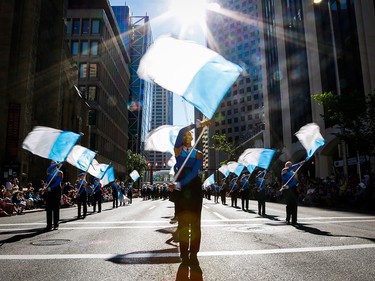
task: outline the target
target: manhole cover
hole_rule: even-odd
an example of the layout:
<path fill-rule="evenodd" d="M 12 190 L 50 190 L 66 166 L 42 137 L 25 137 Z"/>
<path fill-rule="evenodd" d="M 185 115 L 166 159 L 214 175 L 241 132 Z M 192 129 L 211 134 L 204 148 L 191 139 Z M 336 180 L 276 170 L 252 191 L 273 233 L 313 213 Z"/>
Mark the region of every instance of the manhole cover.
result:
<path fill-rule="evenodd" d="M 61 245 L 69 243 L 72 240 L 66 239 L 47 239 L 45 240 L 41 240 L 33 242 L 31 242 L 32 245 L 41 246 L 50 246 Z"/>

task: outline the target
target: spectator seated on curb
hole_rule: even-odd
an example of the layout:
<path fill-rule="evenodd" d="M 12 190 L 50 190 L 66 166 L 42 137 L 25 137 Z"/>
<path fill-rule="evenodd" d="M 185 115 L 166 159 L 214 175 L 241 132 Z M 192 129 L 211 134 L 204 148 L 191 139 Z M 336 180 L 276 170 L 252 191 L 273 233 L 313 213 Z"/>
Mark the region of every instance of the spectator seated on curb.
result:
<path fill-rule="evenodd" d="M 12 203 L 16 205 L 17 207 L 17 214 L 19 215 L 24 214 L 23 212 L 26 207 L 26 201 L 24 200 L 22 192 L 18 191 L 17 191 L 13 193 L 12 199 Z"/>
<path fill-rule="evenodd" d="M 16 213 L 18 209 L 15 204 L 11 203 L 11 202 L 0 199 L 0 208 L 3 212 L 2 211 L 3 215 L 1 216 L 4 216 L 4 214 L 11 215 L 15 212 Z"/>

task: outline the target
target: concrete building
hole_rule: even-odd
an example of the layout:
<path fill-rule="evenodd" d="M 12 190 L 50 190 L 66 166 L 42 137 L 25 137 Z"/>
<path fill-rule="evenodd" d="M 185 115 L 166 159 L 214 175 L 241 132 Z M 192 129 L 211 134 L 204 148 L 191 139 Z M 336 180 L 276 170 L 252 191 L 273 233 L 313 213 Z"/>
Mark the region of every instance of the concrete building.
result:
<path fill-rule="evenodd" d="M 152 102 L 152 107 L 151 130 L 155 129 L 163 125 L 173 125 L 173 93 L 155 84 L 155 89 Z M 168 161 L 172 155 L 168 153 L 154 152 L 148 152 L 147 157 L 148 161 L 154 165 L 156 169 L 169 169 L 167 165 Z"/>
<path fill-rule="evenodd" d="M 34 155 L 22 149 L 22 143 L 24 139 L 34 126 L 44 126 L 77 132 L 86 132 L 87 107 L 83 98 L 79 96 L 74 87 L 77 83 L 77 76 L 78 70 L 71 57 L 65 38 L 65 21 L 68 1 L 46 1 L 21 0 L 19 1 L 2 1 L 0 5 L 0 23 L 2 27 L 0 33 L 0 129 L 0 149 L 1 179 L 16 177 L 20 179 L 21 183 L 33 182 L 35 187 L 39 188 L 39 181 L 46 178 L 46 170 L 50 161 Z M 67 179 L 76 172 L 71 167 L 64 167 L 63 170 Z M 80 141 L 84 144 L 85 138 Z"/>
<path fill-rule="evenodd" d="M 239 0 L 235 1 L 231 0 L 229 1 L 218 1 L 224 13 L 209 12 L 207 19 L 209 30 L 207 38 L 208 47 L 219 53 L 225 58 L 243 67 L 244 69 L 244 75 L 240 76 L 234 84 L 217 111 L 210 128 L 208 140 L 211 140 L 214 134 L 226 135 L 227 141 L 235 147 L 239 147 L 237 153 L 231 157 L 237 157 L 246 147 L 241 146 L 246 141 L 248 146 L 264 147 L 264 141 L 261 133 L 264 128 L 262 59 L 261 46 L 260 22 L 256 20 L 259 12 L 257 0 L 243 1 Z M 215 170 L 219 167 L 219 163 L 229 158 L 225 153 L 209 150 L 208 161 L 208 170 Z M 204 148 L 208 146 L 210 144 L 205 144 Z M 253 142 L 248 142 L 251 138 Z"/>
<path fill-rule="evenodd" d="M 117 178 L 124 178 L 127 174 L 126 166 L 128 142 L 128 129 L 129 125 L 128 112 L 130 73 L 130 57 L 122 40 L 119 28 L 111 7 L 107 0 L 95 1 L 82 1 L 69 1 L 66 20 L 67 30 L 67 39 L 73 57 L 79 70 L 78 81 L 78 87 L 90 106 L 88 123 L 89 127 L 88 138 L 89 148 L 98 152 L 97 160 L 101 163 L 111 163 L 115 170 Z"/>

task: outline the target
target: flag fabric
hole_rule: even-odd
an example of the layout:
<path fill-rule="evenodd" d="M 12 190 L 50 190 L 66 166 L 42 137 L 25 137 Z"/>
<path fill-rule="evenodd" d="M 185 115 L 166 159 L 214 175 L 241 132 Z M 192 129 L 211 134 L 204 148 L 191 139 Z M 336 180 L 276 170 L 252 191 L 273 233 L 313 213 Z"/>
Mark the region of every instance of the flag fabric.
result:
<path fill-rule="evenodd" d="M 94 160 L 90 163 L 88 170 L 86 171 L 93 176 L 100 179 L 103 178 L 104 175 L 109 168 L 109 165 L 107 164 L 100 164 L 96 159 L 92 159 Z"/>
<path fill-rule="evenodd" d="M 176 159 L 175 156 L 170 156 L 172 157 L 168 160 L 167 165 L 168 166 L 173 168 L 176 163 Z"/>
<path fill-rule="evenodd" d="M 59 162 L 65 161 L 68 155 L 72 149 L 79 139 L 80 135 L 69 131 L 65 131 L 47 127 L 41 126 L 36 126 L 26 137 L 22 144 L 22 148 L 29 151 L 34 154 L 39 156 Z"/>
<path fill-rule="evenodd" d="M 105 186 L 110 183 L 114 181 L 115 179 L 114 168 L 110 166 L 109 166 L 102 178 L 101 177 L 100 181 L 103 187 L 104 186 Z"/>
<path fill-rule="evenodd" d="M 88 170 L 91 163 L 95 157 L 96 156 L 96 152 L 86 148 L 79 145 L 75 145 L 70 152 L 65 161 L 72 165 L 81 170 L 86 171 Z"/>
<path fill-rule="evenodd" d="M 148 133 L 146 137 L 145 143 L 144 150 L 149 151 L 168 152 L 174 155 L 174 147 L 176 139 L 180 130 L 183 126 L 163 125 Z"/>
<path fill-rule="evenodd" d="M 132 177 L 133 182 L 136 182 L 139 177 L 140 177 L 139 173 L 135 170 L 133 170 L 130 174 L 131 179 Z"/>
<path fill-rule="evenodd" d="M 295 134 L 307 152 L 307 156 L 306 161 L 314 154 L 317 149 L 325 144 L 325 140 L 324 139 L 320 133 L 320 129 L 318 125 L 314 123 L 310 123 L 300 128 L 300 130 L 296 133 Z"/>
<path fill-rule="evenodd" d="M 203 187 L 206 188 L 211 185 L 215 183 L 214 174 L 210 175 L 205 181 L 204 180 Z"/>
<path fill-rule="evenodd" d="M 238 176 L 240 175 L 245 167 L 244 165 L 234 161 L 230 161 L 226 164 L 227 166 L 229 171 L 237 175 Z"/>
<path fill-rule="evenodd" d="M 247 149 L 242 153 L 238 159 L 238 163 L 245 165 L 250 173 L 251 174 L 257 166 L 264 169 L 268 169 L 275 152 L 275 150 L 262 148 L 250 148 L 248 149 Z"/>
<path fill-rule="evenodd" d="M 181 40 L 168 36 L 160 36 L 153 44 L 142 58 L 137 73 L 140 78 L 148 81 L 152 81 L 164 88 L 180 96 L 204 114 L 207 118 L 211 119 L 216 111 L 222 100 L 229 89 L 236 80 L 242 71 L 241 67 L 225 59 L 217 53 L 203 46 L 192 41 Z"/>
<path fill-rule="evenodd" d="M 225 164 L 221 166 L 218 170 L 226 177 L 230 174 L 230 172 L 227 165 L 226 166 Z"/>

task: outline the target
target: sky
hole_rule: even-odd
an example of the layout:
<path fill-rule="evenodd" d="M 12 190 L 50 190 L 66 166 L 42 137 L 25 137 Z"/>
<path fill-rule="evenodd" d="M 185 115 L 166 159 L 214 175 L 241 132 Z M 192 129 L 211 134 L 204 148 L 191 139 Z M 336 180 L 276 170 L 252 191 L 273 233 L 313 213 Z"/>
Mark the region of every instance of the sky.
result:
<path fill-rule="evenodd" d="M 108 0 L 112 6 L 121 6 L 125 5 L 129 6 L 131 15 L 134 16 L 140 16 L 149 15 L 150 23 L 154 40 L 159 36 L 165 34 L 170 34 L 177 35 L 181 38 L 195 41 L 201 44 L 204 44 L 204 33 L 202 29 L 198 24 L 189 22 L 189 27 L 186 29 L 186 22 L 184 25 L 181 20 L 181 15 L 177 16 L 172 12 L 171 14 L 172 0 Z M 173 97 L 174 108 L 173 120 L 174 125 L 182 125 L 182 126 L 190 124 L 194 122 L 194 110 L 192 106 L 186 102 L 178 95 L 174 94 Z M 195 14 L 195 19 L 196 17 L 195 11 L 191 13 L 184 13 L 187 14 Z M 205 0 L 197 0 L 201 2 Z M 175 1 L 183 1 L 181 0 L 174 0 Z"/>

